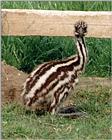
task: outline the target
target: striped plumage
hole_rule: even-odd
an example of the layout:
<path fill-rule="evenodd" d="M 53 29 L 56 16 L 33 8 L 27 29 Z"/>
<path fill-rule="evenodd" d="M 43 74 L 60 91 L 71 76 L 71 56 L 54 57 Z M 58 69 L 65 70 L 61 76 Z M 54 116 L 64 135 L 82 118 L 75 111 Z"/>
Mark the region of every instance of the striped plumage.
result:
<path fill-rule="evenodd" d="M 35 110 L 45 110 L 50 112 L 54 115 L 57 111 L 62 101 L 68 96 L 75 85 L 78 81 L 78 74 L 82 72 L 84 69 L 87 59 L 87 50 L 85 46 L 84 37 L 87 31 L 87 25 L 85 22 L 81 21 L 80 21 L 75 24 L 75 35 L 77 42 L 76 47 L 77 45 L 77 48 L 78 54 L 67 59 L 62 61 L 53 61 L 42 64 L 35 70 L 32 72 L 26 80 L 22 94 L 22 97 L 24 105 L 29 108 Z"/>

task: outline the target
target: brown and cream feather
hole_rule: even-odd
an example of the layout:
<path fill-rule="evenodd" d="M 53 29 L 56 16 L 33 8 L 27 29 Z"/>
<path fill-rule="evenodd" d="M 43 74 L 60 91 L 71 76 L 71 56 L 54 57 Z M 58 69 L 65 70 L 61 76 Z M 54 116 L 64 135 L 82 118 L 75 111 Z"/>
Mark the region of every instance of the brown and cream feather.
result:
<path fill-rule="evenodd" d="M 50 112 L 53 114 L 55 114 L 63 100 L 67 98 L 67 97 L 71 92 L 71 91 L 75 85 L 78 81 L 78 75 L 84 70 L 86 62 L 87 62 L 87 50 L 85 45 L 84 36 L 86 34 L 87 30 L 87 25 L 85 22 L 81 21 L 80 21 L 75 24 L 75 35 L 77 43 L 76 43 L 78 54 L 71 57 L 65 60 L 61 61 L 53 61 L 42 64 L 36 69 L 31 73 L 24 84 L 22 95 L 23 102 L 25 106 L 31 109 L 36 110 L 40 109 L 41 110 L 45 110 Z"/>

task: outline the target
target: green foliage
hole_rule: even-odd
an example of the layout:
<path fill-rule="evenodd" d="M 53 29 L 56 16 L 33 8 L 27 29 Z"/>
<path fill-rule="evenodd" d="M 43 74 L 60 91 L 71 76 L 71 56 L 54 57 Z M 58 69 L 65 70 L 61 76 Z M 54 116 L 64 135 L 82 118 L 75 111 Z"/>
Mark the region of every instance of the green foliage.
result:
<path fill-rule="evenodd" d="M 105 76 L 111 76 L 111 39 L 101 39 L 89 38 L 88 40 L 87 38 L 87 43 L 86 43 L 88 48 L 89 58 L 88 65 L 87 63 L 86 71 L 85 75 L 89 75 L 100 76 L 104 77 Z"/>
<path fill-rule="evenodd" d="M 72 38 L 64 37 L 2 37 L 2 59 L 6 61 L 9 64 L 14 66 L 23 71 L 27 72 L 31 72 L 38 64 L 52 60 L 60 60 L 70 56 L 77 52 L 76 51 L 76 50 L 73 39 Z M 110 53 L 111 47 L 111 40 L 109 39 L 102 39 L 88 38 L 90 39 L 86 39 L 86 42 L 89 54 L 89 60 L 86 69 L 85 75 L 102 76 L 110 76 L 111 66 L 111 51 Z"/>
<path fill-rule="evenodd" d="M 111 11 L 111 2 L 103 2 L 99 1 L 101 2 L 95 1 L 97 2 L 93 2 L 85 1 L 87 2 L 81 1 L 77 2 L 73 1 L 64 1 L 66 2 L 60 1 L 46 1 L 48 2 L 44 1 L 43 2 L 37 1 L 39 2 L 31 1 L 14 1 L 16 2 L 12 1 L 2 1 L 1 6 L 2 8 L 13 9 L 36 9 L 51 10 L 71 10 L 80 11 L 78 10 L 85 11 Z"/>
<path fill-rule="evenodd" d="M 53 116 L 49 114 L 38 116 L 33 112 L 27 114 L 24 108 L 19 105 L 12 103 L 14 104 L 9 104 L 4 106 L 2 110 L 2 129 L 3 127 L 2 133 L 3 139 L 23 139 L 21 138 L 28 139 L 89 139 L 87 140 L 94 139 L 111 139 L 110 127 L 111 125 L 111 110 L 110 103 L 109 99 L 111 95 L 110 91 L 108 88 L 100 87 L 95 87 L 97 88 L 93 91 L 84 90 L 86 91 L 80 91 L 72 98 L 79 108 L 87 113 L 87 116 L 85 117 L 74 119 L 70 119 L 57 116 Z"/>
<path fill-rule="evenodd" d="M 29 72 L 32 71 L 35 66 L 41 63 L 46 62 L 52 60 L 58 60 L 71 55 L 74 54 L 74 50 L 73 47 L 74 45 L 71 39 L 60 37 L 2 37 L 2 57 L 8 64 L 12 65 L 12 64 L 19 69 L 25 71 Z"/>
<path fill-rule="evenodd" d="M 52 60 L 60 60 L 72 55 L 76 52 L 74 42 L 72 38 L 66 37 L 45 37 L 40 36 L 18 37 L 13 37 L 9 36 L 7 37 L 2 37 L 2 60 L 5 60 L 7 63 L 16 67 L 20 70 L 30 73 L 34 68 L 38 64 Z M 111 75 L 111 51 L 110 53 L 111 47 L 111 40 L 109 39 L 102 39 L 88 38 L 86 41 L 87 46 L 89 51 L 89 61 L 87 66 L 86 69 L 85 75 L 88 76 L 102 76 L 102 77 Z M 94 11 L 98 10 L 99 11 L 105 11 L 103 10 L 110 11 L 111 9 L 111 2 L 72 2 L 74 1 L 66 2 L 38 2 L 30 1 L 26 2 L 14 1 L 16 2 L 10 1 L 3 1 L 1 2 L 1 6 L 2 8 L 17 9 L 37 9 L 58 10 L 69 10 Z"/>

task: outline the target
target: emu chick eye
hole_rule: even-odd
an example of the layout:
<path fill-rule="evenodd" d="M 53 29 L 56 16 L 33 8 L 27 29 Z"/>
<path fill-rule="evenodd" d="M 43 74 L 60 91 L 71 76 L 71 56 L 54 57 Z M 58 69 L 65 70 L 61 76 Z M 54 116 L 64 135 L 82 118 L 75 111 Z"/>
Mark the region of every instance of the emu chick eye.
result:
<path fill-rule="evenodd" d="M 84 30 L 82 31 L 87 32 L 87 28 L 86 27 L 82 29 Z"/>

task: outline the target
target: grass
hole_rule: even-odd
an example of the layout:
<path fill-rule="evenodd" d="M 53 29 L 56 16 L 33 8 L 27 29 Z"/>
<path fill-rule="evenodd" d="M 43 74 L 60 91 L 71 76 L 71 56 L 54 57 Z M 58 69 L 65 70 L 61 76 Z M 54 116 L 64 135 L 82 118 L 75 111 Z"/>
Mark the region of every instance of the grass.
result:
<path fill-rule="evenodd" d="M 31 72 L 34 68 L 38 64 L 52 60 L 60 60 L 70 56 L 76 53 L 75 48 L 74 42 L 72 38 L 64 37 L 17 37 L 3 37 L 2 40 L 2 59 L 6 61 L 7 63 L 16 67 L 20 70 L 27 72 Z M 86 39 L 86 42 L 89 54 L 89 61 L 86 68 L 85 75 L 88 76 L 102 76 L 102 77 L 106 76 L 110 76 L 111 60 L 111 40 L 109 39 L 101 39 L 90 38 Z"/>
<path fill-rule="evenodd" d="M 78 10 L 87 11 L 111 11 L 111 2 L 105 2 L 101 1 L 99 3 L 98 1 L 94 2 L 84 1 L 86 2 L 82 1 L 77 2 L 71 1 L 64 1 L 66 2 L 58 1 L 54 1 L 54 2 L 49 1 L 45 2 L 47 1 L 42 2 L 38 1 L 39 2 L 31 1 L 26 1 L 28 2 L 20 1 L 22 2 L 17 1 L 13 2 L 15 1 L 9 1 L 11 2 L 6 1 L 2 1 L 1 6 L 2 8 L 15 9 L 37 9 L 52 10 L 71 10 L 80 11 Z"/>
<path fill-rule="evenodd" d="M 13 37 L 11 36 L 9 37 L 5 36 L 7 37 L 2 37 L 2 60 L 6 61 L 7 63 L 16 67 L 20 70 L 30 73 L 34 68 L 37 65 L 44 62 L 52 60 L 60 60 L 72 55 L 73 54 L 77 52 L 74 49 L 74 42 L 72 38 L 66 37 L 50 37 L 38 36 L 31 37 L 33 36 L 25 37 Z M 111 39 L 87 38 L 89 39 L 86 40 L 89 53 L 89 61 L 87 66 L 86 69 L 85 75 L 88 76 L 94 76 L 109 77 L 111 74 Z M 31 1 L 27 2 L 7 1 L 2 1 L 1 3 L 1 7 L 4 8 L 14 9 L 18 8 L 21 9 L 38 9 L 59 10 L 66 10 L 97 11 L 111 11 L 111 2 L 72 2 L 74 1 L 68 2 L 37 2 Z"/>
<path fill-rule="evenodd" d="M 74 102 L 80 109 L 81 110 L 87 112 L 87 117 L 85 117 L 74 119 L 63 118 L 58 116 L 52 116 L 48 114 L 41 116 L 37 116 L 35 113 L 27 114 L 24 108 L 19 105 L 13 103 L 8 105 L 5 105 L 2 110 L 2 119 L 3 117 L 2 126 L 3 130 L 2 133 L 2 137 L 5 139 L 17 139 L 15 138 L 23 139 L 21 138 L 28 139 L 66 139 L 89 139 L 87 140 L 94 139 L 111 139 L 111 132 L 110 134 L 111 128 L 111 116 L 110 111 L 111 113 L 110 102 L 110 96 L 111 92 L 108 88 L 100 87 L 99 86 L 93 91 L 86 90 L 84 91 L 78 91 L 72 98 Z"/>

